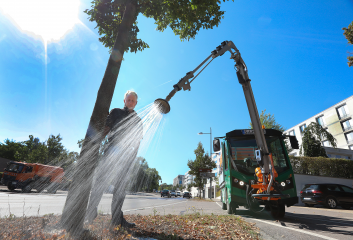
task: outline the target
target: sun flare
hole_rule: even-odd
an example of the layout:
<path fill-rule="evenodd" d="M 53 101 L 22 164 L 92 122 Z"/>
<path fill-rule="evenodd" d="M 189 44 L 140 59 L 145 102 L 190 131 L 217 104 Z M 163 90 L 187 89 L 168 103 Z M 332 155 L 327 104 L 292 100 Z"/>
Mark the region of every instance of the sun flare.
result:
<path fill-rule="evenodd" d="M 20 30 L 29 34 L 35 37 L 40 37 L 43 41 L 46 44 L 53 41 L 58 41 L 77 24 L 81 22 L 78 18 L 80 0 L 1 0 L 0 11 L 12 21 Z"/>

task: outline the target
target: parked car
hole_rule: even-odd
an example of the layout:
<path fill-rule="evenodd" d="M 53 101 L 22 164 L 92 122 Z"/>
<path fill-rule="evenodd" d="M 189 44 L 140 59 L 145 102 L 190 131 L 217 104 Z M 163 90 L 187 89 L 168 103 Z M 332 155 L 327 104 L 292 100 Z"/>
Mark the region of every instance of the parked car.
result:
<path fill-rule="evenodd" d="M 169 198 L 171 197 L 170 192 L 169 190 L 164 190 L 162 191 L 161 192 L 161 197 L 164 197 L 165 196 Z"/>
<path fill-rule="evenodd" d="M 308 207 L 313 206 L 317 204 L 321 204 L 326 206 L 326 207 L 334 209 L 338 206 L 340 206 L 345 209 L 350 209 L 353 205 L 353 188 L 344 185 L 338 184 L 333 184 L 327 183 L 329 184 L 306 184 L 300 193 L 300 197 L 302 202 Z"/>
<path fill-rule="evenodd" d="M 177 197 L 181 197 L 181 192 L 179 191 L 177 192 L 176 193 Z"/>
<path fill-rule="evenodd" d="M 183 198 L 191 198 L 192 197 L 190 193 L 188 192 L 184 192 L 183 194 Z"/>
<path fill-rule="evenodd" d="M 177 195 L 175 191 L 171 191 L 170 194 L 171 197 L 177 197 Z"/>

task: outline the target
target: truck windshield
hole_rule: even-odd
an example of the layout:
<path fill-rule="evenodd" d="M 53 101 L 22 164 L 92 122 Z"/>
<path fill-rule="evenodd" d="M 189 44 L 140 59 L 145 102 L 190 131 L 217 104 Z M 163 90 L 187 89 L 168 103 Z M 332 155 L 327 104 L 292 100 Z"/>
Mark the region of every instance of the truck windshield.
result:
<path fill-rule="evenodd" d="M 24 165 L 12 163 L 13 164 L 11 164 L 7 167 L 7 171 L 12 172 L 20 173 L 22 170 L 24 166 Z"/>
<path fill-rule="evenodd" d="M 230 139 L 231 151 L 231 157 L 237 169 L 234 169 L 244 174 L 249 175 L 254 175 L 255 169 L 258 165 L 255 159 L 255 150 L 257 149 L 257 145 L 255 139 L 250 136 L 249 137 L 235 138 Z M 269 151 L 273 155 L 274 166 L 278 174 L 279 174 L 289 169 L 288 162 L 285 156 L 285 152 L 283 148 L 282 141 L 277 137 L 266 137 L 266 140 Z M 233 168 L 233 164 L 231 167 Z"/>

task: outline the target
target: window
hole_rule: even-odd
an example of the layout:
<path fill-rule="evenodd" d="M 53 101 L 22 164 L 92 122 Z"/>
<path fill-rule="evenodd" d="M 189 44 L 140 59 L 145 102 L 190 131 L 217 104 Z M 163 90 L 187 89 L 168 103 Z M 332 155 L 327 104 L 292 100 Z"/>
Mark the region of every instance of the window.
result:
<path fill-rule="evenodd" d="M 337 107 L 337 112 L 340 120 L 341 119 L 347 117 L 349 113 L 348 110 L 347 106 L 345 105 L 342 106 L 338 108 Z"/>
<path fill-rule="evenodd" d="M 353 193 L 353 189 L 346 186 L 341 186 L 342 189 L 346 192 Z"/>
<path fill-rule="evenodd" d="M 293 136 L 297 136 L 295 134 L 295 130 L 291 130 L 289 133 L 289 135 Z"/>
<path fill-rule="evenodd" d="M 331 154 L 327 154 L 328 158 L 331 158 Z"/>
<path fill-rule="evenodd" d="M 342 122 L 342 125 L 343 131 L 347 131 L 352 129 L 353 123 L 351 118 L 350 120 L 349 120 Z"/>
<path fill-rule="evenodd" d="M 319 116 L 321 117 L 316 118 L 317 123 L 321 125 L 323 128 L 325 126 L 323 116 Z"/>
<path fill-rule="evenodd" d="M 349 132 L 351 133 L 345 134 L 348 144 L 349 143 L 353 143 L 353 132 Z"/>
<path fill-rule="evenodd" d="M 331 145 L 328 140 L 324 141 L 323 142 L 323 146 L 327 147 L 331 147 Z"/>
<path fill-rule="evenodd" d="M 300 132 L 303 133 L 306 127 L 306 124 L 304 124 L 300 126 Z"/>
<path fill-rule="evenodd" d="M 327 185 L 327 189 L 330 191 L 341 191 L 341 189 L 337 186 L 339 185 Z"/>
<path fill-rule="evenodd" d="M 353 150 L 353 145 L 350 145 L 349 148 L 351 150 Z"/>
<path fill-rule="evenodd" d="M 336 155 L 336 158 L 341 159 L 339 158 L 343 158 L 339 155 Z"/>

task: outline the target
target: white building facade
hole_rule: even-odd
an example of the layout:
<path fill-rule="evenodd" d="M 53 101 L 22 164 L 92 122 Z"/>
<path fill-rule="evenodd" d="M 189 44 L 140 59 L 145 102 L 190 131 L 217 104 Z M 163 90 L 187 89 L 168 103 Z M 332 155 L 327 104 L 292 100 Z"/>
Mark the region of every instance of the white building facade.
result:
<path fill-rule="evenodd" d="M 173 186 L 177 186 L 177 185 L 181 186 L 184 185 L 184 175 L 178 175 L 177 177 L 173 179 Z"/>
<path fill-rule="evenodd" d="M 329 158 L 338 158 L 353 159 L 353 96 L 350 97 L 319 113 L 304 121 L 285 131 L 285 134 L 290 135 L 294 135 L 297 139 L 300 146 L 302 143 L 303 132 L 308 125 L 312 122 L 317 122 L 329 132 L 333 135 L 337 142 L 337 148 L 333 148 L 325 139 L 322 143 L 324 147 Z M 299 156 L 299 150 L 293 150 L 290 155 Z"/>

